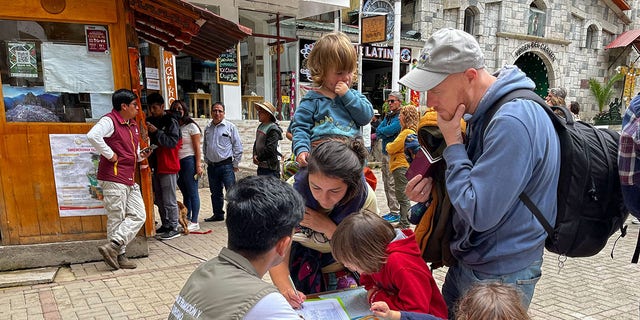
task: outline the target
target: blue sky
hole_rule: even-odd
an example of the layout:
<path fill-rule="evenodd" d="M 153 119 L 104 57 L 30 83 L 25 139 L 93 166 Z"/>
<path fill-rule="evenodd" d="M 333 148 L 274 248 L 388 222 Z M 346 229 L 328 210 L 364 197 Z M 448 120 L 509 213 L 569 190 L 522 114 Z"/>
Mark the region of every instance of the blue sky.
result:
<path fill-rule="evenodd" d="M 6 97 L 14 97 L 31 92 L 36 96 L 40 95 L 44 93 L 44 87 L 41 86 L 37 87 L 17 87 L 8 85 L 4 85 L 2 86 L 3 96 Z"/>

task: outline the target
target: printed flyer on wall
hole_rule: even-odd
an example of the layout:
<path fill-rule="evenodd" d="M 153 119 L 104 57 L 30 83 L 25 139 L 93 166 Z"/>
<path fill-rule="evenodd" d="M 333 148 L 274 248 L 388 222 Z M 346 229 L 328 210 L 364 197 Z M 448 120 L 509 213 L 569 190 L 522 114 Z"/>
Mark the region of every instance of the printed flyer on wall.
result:
<path fill-rule="evenodd" d="M 103 197 L 102 190 L 98 184 L 97 175 L 99 156 L 84 134 L 49 134 L 50 142 L 59 213 L 61 217 L 79 216 L 100 215 L 106 214 L 102 201 Z"/>

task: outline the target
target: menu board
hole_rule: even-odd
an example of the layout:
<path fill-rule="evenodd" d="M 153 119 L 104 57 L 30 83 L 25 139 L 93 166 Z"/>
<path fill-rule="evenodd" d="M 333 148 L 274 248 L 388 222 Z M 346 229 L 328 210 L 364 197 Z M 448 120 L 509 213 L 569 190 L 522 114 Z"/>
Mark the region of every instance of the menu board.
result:
<path fill-rule="evenodd" d="M 235 85 L 240 85 L 240 72 L 239 49 L 237 45 L 234 45 L 233 47 L 220 54 L 217 60 L 216 66 L 217 72 L 217 80 L 218 84 Z"/>

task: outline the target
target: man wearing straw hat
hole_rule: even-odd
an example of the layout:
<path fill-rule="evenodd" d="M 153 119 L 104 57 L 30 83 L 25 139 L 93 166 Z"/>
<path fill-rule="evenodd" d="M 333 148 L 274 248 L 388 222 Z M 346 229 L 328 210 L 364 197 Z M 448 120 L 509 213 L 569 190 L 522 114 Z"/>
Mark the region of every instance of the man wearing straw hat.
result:
<path fill-rule="evenodd" d="M 258 111 L 258 118 L 260 123 L 256 131 L 256 138 L 253 147 L 253 163 L 258 165 L 257 175 L 271 175 L 280 178 L 280 159 L 281 155 L 278 149 L 279 140 L 283 139 L 282 134 L 282 130 L 276 122 L 276 116 L 275 118 L 276 108 L 268 101 L 254 103 Z"/>

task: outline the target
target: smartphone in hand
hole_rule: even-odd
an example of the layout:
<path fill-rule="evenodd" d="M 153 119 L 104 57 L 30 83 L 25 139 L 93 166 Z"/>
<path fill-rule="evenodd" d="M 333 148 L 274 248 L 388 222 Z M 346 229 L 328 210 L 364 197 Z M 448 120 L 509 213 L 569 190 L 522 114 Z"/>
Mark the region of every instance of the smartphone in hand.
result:
<path fill-rule="evenodd" d="M 141 150 L 140 151 L 141 154 L 147 153 L 151 151 L 156 149 L 158 146 L 154 144 L 153 144 L 149 146 L 145 148 L 144 148 Z"/>
<path fill-rule="evenodd" d="M 418 174 L 422 175 L 423 178 L 432 176 L 435 167 L 437 162 L 442 160 L 442 156 L 432 157 L 427 150 L 420 146 L 420 149 L 411 163 L 405 175 L 408 181 L 410 180 Z"/>

